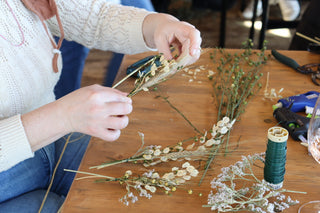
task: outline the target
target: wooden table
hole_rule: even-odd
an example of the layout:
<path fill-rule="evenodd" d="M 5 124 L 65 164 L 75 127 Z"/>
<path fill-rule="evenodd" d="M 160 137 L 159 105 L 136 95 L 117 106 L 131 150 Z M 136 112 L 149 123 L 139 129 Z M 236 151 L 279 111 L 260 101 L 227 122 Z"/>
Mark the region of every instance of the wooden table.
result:
<path fill-rule="evenodd" d="M 207 197 L 210 192 L 210 181 L 220 173 L 220 169 L 230 165 L 241 159 L 241 155 L 245 155 L 264 152 L 266 148 L 267 130 L 278 123 L 273 116 L 272 105 L 276 103 L 277 99 L 272 100 L 264 98 L 264 89 L 266 81 L 267 72 L 269 72 L 269 90 L 273 88 L 278 92 L 281 88 L 285 90 L 280 94 L 285 97 L 320 89 L 311 82 L 310 76 L 298 73 L 272 58 L 263 69 L 264 76 L 262 80 L 263 87 L 260 91 L 249 103 L 240 121 L 236 122 L 232 131 L 230 143 L 235 145 L 239 140 L 240 146 L 231 154 L 217 157 L 208 172 L 201 186 L 198 185 L 202 172 L 194 179 L 186 183 L 184 188 L 193 190 L 193 194 L 189 195 L 185 190 L 179 189 L 170 196 L 159 190 L 153 196 L 150 200 L 140 197 L 137 203 L 126 206 L 118 201 L 126 192 L 124 187 L 114 182 L 95 183 L 93 179 L 75 180 L 68 195 L 62 212 L 182 212 L 211 212 L 210 208 L 203 208 L 202 205 L 207 204 Z M 202 65 L 207 69 L 197 74 L 196 79 L 191 75 L 182 71 L 172 79 L 158 86 L 158 91 L 142 92 L 133 97 L 134 110 L 130 117 L 130 124 L 123 132 L 118 141 L 111 143 L 102 141 L 96 138 L 92 139 L 79 170 L 115 177 L 121 176 L 129 169 L 138 174 L 144 173 L 147 169 L 138 164 L 126 163 L 98 170 L 88 168 L 109 160 L 127 158 L 133 155 L 141 145 L 141 140 L 137 132 L 144 132 L 146 145 L 159 145 L 166 146 L 175 144 L 182 140 L 196 135 L 192 127 L 174 110 L 162 98 L 156 98 L 159 94 L 169 98 L 170 102 L 177 108 L 201 131 L 210 129 L 217 121 L 217 109 L 212 94 L 213 90 L 211 83 L 207 78 L 208 70 L 213 69 L 216 65 L 211 62 L 209 54 L 213 49 L 207 49 L 198 61 L 191 68 L 196 68 Z M 298 194 L 289 194 L 293 199 L 297 199 L 302 204 L 312 200 L 320 200 L 320 166 L 312 157 L 308 155 L 307 148 L 289 138 L 288 145 L 286 170 L 284 188 L 299 191 L 306 191 L 308 195 Z M 320 55 L 302 51 L 283 51 L 284 54 L 295 59 L 300 64 L 320 62 Z M 124 76 L 125 68 L 134 62 L 150 53 L 126 56 L 122 64 L 116 82 Z M 168 172 L 177 162 L 160 164 L 153 168 L 160 172 Z M 129 92 L 133 87 L 133 78 L 119 86 L 120 90 Z M 288 208 L 285 212 L 296 212 L 301 204 Z M 195 162 L 197 168 L 202 169 L 205 162 Z M 227 50 L 232 53 L 238 50 Z M 77 178 L 84 175 L 77 174 Z"/>

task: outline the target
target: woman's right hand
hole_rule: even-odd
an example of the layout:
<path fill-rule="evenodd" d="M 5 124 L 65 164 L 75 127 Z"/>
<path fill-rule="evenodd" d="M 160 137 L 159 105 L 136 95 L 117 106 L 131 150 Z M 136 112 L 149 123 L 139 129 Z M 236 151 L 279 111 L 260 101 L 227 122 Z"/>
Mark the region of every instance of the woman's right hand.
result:
<path fill-rule="evenodd" d="M 91 86 L 81 88 L 63 97 L 56 101 L 59 107 L 58 109 L 63 117 L 65 127 L 69 128 L 69 132 L 80 132 L 109 141 L 113 141 L 119 138 L 121 129 L 125 128 L 128 124 L 129 118 L 126 116 L 132 112 L 132 102 L 131 98 L 125 97 L 128 95 L 118 90 L 98 85 L 93 85 Z"/>

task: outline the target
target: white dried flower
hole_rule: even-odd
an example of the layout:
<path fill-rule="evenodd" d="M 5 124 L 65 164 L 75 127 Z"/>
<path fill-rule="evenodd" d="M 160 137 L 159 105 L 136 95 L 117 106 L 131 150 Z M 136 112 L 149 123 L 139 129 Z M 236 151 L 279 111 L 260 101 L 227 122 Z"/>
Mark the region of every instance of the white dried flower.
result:
<path fill-rule="evenodd" d="M 176 175 L 180 177 L 183 176 L 184 176 L 188 173 L 187 172 L 186 170 L 178 170 Z"/>
<path fill-rule="evenodd" d="M 228 128 L 224 126 L 224 128 L 223 126 L 220 130 L 220 133 L 223 135 L 227 133 L 228 132 Z"/>
<path fill-rule="evenodd" d="M 161 161 L 165 162 L 169 159 L 165 156 L 162 156 L 160 159 Z"/>
<path fill-rule="evenodd" d="M 157 179 L 160 178 L 159 174 L 156 172 L 152 174 L 151 178 Z"/>
<path fill-rule="evenodd" d="M 175 181 L 177 185 L 178 185 L 182 184 L 186 182 L 186 180 L 182 178 L 176 178 L 176 180 Z"/>
<path fill-rule="evenodd" d="M 213 138 L 208 140 L 207 141 L 205 144 L 205 146 L 209 147 L 213 145 L 214 143 L 215 145 L 215 140 Z"/>
<path fill-rule="evenodd" d="M 196 177 L 198 175 L 199 171 L 195 169 L 191 171 L 190 174 L 192 177 Z"/>
<path fill-rule="evenodd" d="M 202 152 L 206 151 L 206 150 L 205 146 L 201 145 L 203 146 L 199 146 L 196 151 Z"/>
<path fill-rule="evenodd" d="M 208 70 L 208 77 L 210 77 L 214 75 L 216 73 L 214 71 L 210 70 Z"/>
<path fill-rule="evenodd" d="M 183 176 L 183 179 L 186 180 L 190 180 L 191 178 L 191 176 L 190 175 L 187 175 Z"/>
<path fill-rule="evenodd" d="M 230 121 L 229 117 L 223 117 L 223 119 L 222 120 L 224 124 L 226 124 L 230 122 Z"/>
<path fill-rule="evenodd" d="M 161 153 L 162 152 L 158 149 L 157 148 L 154 152 L 154 156 L 159 156 Z"/>
<path fill-rule="evenodd" d="M 168 153 L 170 152 L 170 148 L 168 147 L 166 147 L 163 151 L 163 153 L 167 154 Z"/>
<path fill-rule="evenodd" d="M 178 167 L 174 167 L 173 166 L 172 171 L 178 171 L 180 169 Z"/>
<path fill-rule="evenodd" d="M 156 191 L 156 187 L 152 186 L 150 186 L 149 189 L 150 192 L 155 193 Z"/>
<path fill-rule="evenodd" d="M 190 166 L 190 163 L 189 162 L 185 162 L 182 166 L 182 168 L 186 168 Z"/>
<path fill-rule="evenodd" d="M 132 175 L 132 171 L 131 170 L 127 170 L 125 173 L 126 175 L 131 176 Z"/>
<path fill-rule="evenodd" d="M 151 160 L 152 159 L 152 155 L 150 154 L 144 154 L 143 157 L 145 160 Z"/>
<path fill-rule="evenodd" d="M 191 173 L 195 170 L 196 170 L 194 166 L 190 165 L 187 167 L 186 166 L 186 170 L 190 173 Z"/>
<path fill-rule="evenodd" d="M 189 145 L 186 147 L 186 150 L 192 150 L 194 147 L 195 143 L 193 143 Z"/>
<path fill-rule="evenodd" d="M 221 128 L 222 127 L 224 126 L 224 122 L 221 120 L 217 122 L 217 127 Z"/>
<path fill-rule="evenodd" d="M 175 175 L 171 172 L 169 173 L 164 174 L 162 178 L 167 180 L 171 180 L 175 178 Z"/>

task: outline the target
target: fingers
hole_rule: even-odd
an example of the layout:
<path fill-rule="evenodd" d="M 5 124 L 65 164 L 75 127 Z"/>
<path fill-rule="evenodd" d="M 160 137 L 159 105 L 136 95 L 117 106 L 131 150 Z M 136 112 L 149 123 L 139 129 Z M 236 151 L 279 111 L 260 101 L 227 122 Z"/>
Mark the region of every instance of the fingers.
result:
<path fill-rule="evenodd" d="M 64 122 L 63 122 L 67 129 L 73 132 L 80 132 L 109 141 L 115 141 L 120 135 L 120 130 L 126 127 L 129 121 L 128 117 L 126 116 L 132 112 L 132 102 L 131 98 L 126 97 L 128 93 L 124 93 L 118 90 L 105 87 L 98 85 L 91 85 L 93 86 L 84 87 L 58 100 L 56 103 L 60 103 L 59 108 L 62 115 L 66 115 Z"/>
<path fill-rule="evenodd" d="M 114 141 L 118 139 L 120 137 L 121 133 L 121 129 L 123 129 L 127 126 L 129 122 L 129 118 L 126 116 L 113 116 L 115 117 L 110 117 L 107 119 L 105 119 L 103 124 L 99 125 L 100 126 L 91 130 L 93 131 L 89 134 L 95 135 L 94 136 L 106 141 Z"/>
<path fill-rule="evenodd" d="M 100 135 L 95 136 L 105 141 L 110 141 L 108 142 L 116 141 L 120 136 L 121 135 L 121 131 L 120 130 L 110 129 L 104 129 L 106 130 L 102 131 L 102 134 Z"/>
<path fill-rule="evenodd" d="M 119 130 L 126 128 L 129 122 L 129 120 L 128 116 L 115 116 L 113 117 L 109 117 L 106 121 L 106 125 L 109 127 L 106 129 Z"/>
<path fill-rule="evenodd" d="M 196 29 L 192 31 L 190 35 L 190 47 L 189 51 L 191 56 L 195 56 L 199 55 L 200 57 L 201 46 L 202 40 L 201 35 L 199 30 Z"/>
<path fill-rule="evenodd" d="M 172 58 L 171 50 L 170 49 L 170 45 L 169 41 L 170 39 L 165 36 L 156 36 L 155 39 L 155 43 L 157 48 L 159 52 L 163 54 L 164 58 L 167 60 L 171 60 Z"/>
<path fill-rule="evenodd" d="M 181 32 L 176 33 L 176 37 L 179 42 L 181 43 L 182 49 L 182 56 L 186 52 L 193 57 L 197 58 L 198 59 L 200 55 L 200 52 L 201 48 L 200 48 L 202 40 L 201 38 L 200 31 L 198 30 L 192 25 L 186 22 L 182 22 L 183 26 L 184 25 L 181 29 Z"/>
<path fill-rule="evenodd" d="M 192 59 L 192 63 L 197 60 L 200 56 L 201 50 L 201 45 L 202 41 L 200 31 L 198 30 L 192 25 L 186 22 L 178 21 L 174 21 L 162 26 L 163 27 L 162 31 L 158 32 L 155 37 L 155 43 L 159 51 L 159 52 L 163 53 L 166 59 L 172 59 L 172 55 L 170 50 L 170 46 L 178 47 L 178 51 L 181 50 L 180 55 L 189 54 Z"/>
<path fill-rule="evenodd" d="M 104 109 L 104 114 L 113 116 L 122 115 L 126 115 L 131 113 L 132 111 L 132 104 L 128 103 L 118 102 L 112 102 L 110 103 L 106 103 Z"/>
<path fill-rule="evenodd" d="M 127 97 L 127 93 L 122 92 L 116 89 L 105 87 L 98 85 L 94 85 L 90 88 L 91 95 L 90 93 L 89 98 L 91 98 L 93 102 L 124 102 L 132 104 L 132 99 Z"/>

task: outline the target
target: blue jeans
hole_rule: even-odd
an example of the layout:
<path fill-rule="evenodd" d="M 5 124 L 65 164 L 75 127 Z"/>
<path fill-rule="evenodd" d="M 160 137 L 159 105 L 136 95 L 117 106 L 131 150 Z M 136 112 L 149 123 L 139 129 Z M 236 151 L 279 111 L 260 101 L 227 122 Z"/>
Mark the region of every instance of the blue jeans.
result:
<path fill-rule="evenodd" d="M 89 49 L 75 42 L 63 40 L 62 45 L 60 50 L 62 54 L 63 67 L 60 78 L 56 85 L 54 89 L 55 94 L 57 100 L 58 99 L 71 92 L 75 90 L 80 88 L 81 84 L 82 75 L 85 61 L 89 53 Z M 60 38 L 55 38 L 57 42 Z"/>
<path fill-rule="evenodd" d="M 60 79 L 55 87 L 56 100 L 67 94 L 75 90 L 80 88 L 81 84 L 81 80 L 83 72 L 84 64 L 89 52 L 89 49 L 75 42 L 71 41 L 64 40 L 61 48 L 63 63 L 63 67 Z M 123 58 L 123 54 L 114 53 L 107 70 L 103 85 L 111 87 L 115 78 Z M 132 6 L 145 9 L 149 11 L 154 11 L 154 9 L 151 0 L 121 0 L 121 4 L 127 6 Z M 58 41 L 58 38 L 55 39 Z"/>
<path fill-rule="evenodd" d="M 53 174 L 54 169 L 68 137 L 68 135 L 35 152 L 35 156 L 22 162 L 21 162 L 8 170 L 0 173 L 0 212 L 14 213 L 18 212 L 36 212 L 38 211 Z M 69 142 L 56 172 L 52 186 L 48 197 L 46 201 L 42 212 L 57 212 L 64 200 L 69 190 L 75 175 L 75 173 L 67 172 L 64 171 L 65 168 L 77 170 L 84 154 L 90 139 L 90 136 L 79 133 L 71 133 Z"/>

